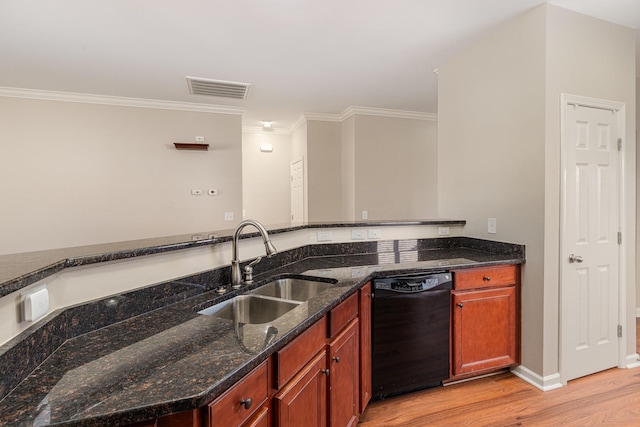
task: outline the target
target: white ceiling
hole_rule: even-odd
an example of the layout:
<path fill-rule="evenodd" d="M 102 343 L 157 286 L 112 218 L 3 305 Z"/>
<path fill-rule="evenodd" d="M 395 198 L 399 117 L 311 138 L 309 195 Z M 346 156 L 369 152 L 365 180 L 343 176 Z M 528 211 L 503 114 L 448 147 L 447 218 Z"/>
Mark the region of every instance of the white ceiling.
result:
<path fill-rule="evenodd" d="M 0 87 L 20 88 L 242 107 L 246 108 L 243 125 L 256 127 L 263 118 L 273 120 L 276 128 L 287 129 L 303 112 L 340 114 L 349 106 L 359 106 L 436 113 L 437 80 L 432 70 L 499 23 L 541 4 L 544 0 L 174 0 L 1 0 L 0 8 Z M 552 0 L 553 4 L 637 29 L 640 25 L 640 0 Z M 189 95 L 185 75 L 249 83 L 253 86 L 246 101 Z"/>

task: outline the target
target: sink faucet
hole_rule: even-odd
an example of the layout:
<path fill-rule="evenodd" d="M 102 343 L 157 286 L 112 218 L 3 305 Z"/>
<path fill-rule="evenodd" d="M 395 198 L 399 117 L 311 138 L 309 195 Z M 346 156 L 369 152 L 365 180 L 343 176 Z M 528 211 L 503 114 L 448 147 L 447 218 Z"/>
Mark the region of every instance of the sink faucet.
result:
<path fill-rule="evenodd" d="M 231 263 L 231 283 L 233 288 L 237 289 L 241 287 L 243 281 L 240 269 L 240 263 L 238 259 L 238 242 L 240 234 L 244 227 L 251 225 L 258 229 L 258 230 L 262 236 L 265 247 L 267 257 L 271 257 L 277 253 L 277 250 L 270 240 L 268 233 L 262 224 L 251 219 L 242 221 L 236 228 L 233 236 L 232 247 L 233 257 Z M 253 265 L 257 264 L 263 257 L 259 257 L 249 264 L 247 271 L 248 278 L 247 282 L 252 280 L 250 276 Z"/>

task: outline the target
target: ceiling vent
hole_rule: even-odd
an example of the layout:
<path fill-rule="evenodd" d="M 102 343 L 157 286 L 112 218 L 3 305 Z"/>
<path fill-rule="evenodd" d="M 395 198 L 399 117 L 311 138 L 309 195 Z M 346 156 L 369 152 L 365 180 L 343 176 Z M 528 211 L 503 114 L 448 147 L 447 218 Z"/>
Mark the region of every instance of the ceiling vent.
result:
<path fill-rule="evenodd" d="M 190 93 L 194 95 L 201 95 L 237 99 L 246 99 L 250 90 L 251 84 L 245 83 L 224 81 L 200 78 L 190 77 L 186 77 Z"/>

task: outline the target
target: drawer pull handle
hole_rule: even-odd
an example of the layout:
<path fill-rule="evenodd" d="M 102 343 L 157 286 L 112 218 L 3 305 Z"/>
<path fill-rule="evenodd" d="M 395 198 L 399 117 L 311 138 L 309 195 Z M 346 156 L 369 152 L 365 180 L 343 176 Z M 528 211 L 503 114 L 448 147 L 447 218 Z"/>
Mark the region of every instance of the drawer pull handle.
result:
<path fill-rule="evenodd" d="M 244 407 L 247 411 L 251 407 L 253 402 L 251 398 L 246 398 L 248 399 L 243 399 L 240 401 L 240 405 L 244 406 Z"/>
<path fill-rule="evenodd" d="M 330 371 L 328 370 L 330 369 L 325 369 L 321 370 L 321 373 L 327 376 L 329 376 Z"/>
<path fill-rule="evenodd" d="M 332 358 L 336 363 L 339 363 L 340 361 L 340 357 L 338 356 L 336 356 Z"/>
<path fill-rule="evenodd" d="M 491 279 L 491 277 L 485 276 L 483 277 L 483 281 L 490 281 Z"/>
<path fill-rule="evenodd" d="M 463 308 L 463 304 L 462 303 L 458 303 L 457 305 L 459 308 Z"/>

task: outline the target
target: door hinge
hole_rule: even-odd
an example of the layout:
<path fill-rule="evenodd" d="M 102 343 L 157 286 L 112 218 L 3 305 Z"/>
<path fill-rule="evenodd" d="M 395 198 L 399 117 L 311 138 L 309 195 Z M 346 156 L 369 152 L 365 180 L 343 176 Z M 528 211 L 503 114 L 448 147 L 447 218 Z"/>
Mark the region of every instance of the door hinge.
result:
<path fill-rule="evenodd" d="M 623 233 L 619 232 L 617 234 L 617 242 L 620 246 L 622 243 L 622 234 Z"/>
<path fill-rule="evenodd" d="M 617 141 L 617 150 L 620 151 L 621 151 L 622 145 L 622 138 L 618 138 Z"/>
<path fill-rule="evenodd" d="M 617 325 L 617 335 L 620 339 L 622 336 L 622 325 Z"/>

